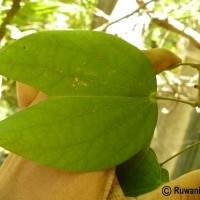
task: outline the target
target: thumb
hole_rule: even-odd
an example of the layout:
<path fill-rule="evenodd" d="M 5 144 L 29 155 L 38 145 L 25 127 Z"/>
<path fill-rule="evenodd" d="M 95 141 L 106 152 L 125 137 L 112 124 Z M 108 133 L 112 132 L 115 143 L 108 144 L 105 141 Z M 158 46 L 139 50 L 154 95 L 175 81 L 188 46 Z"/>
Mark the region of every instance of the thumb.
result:
<path fill-rule="evenodd" d="M 172 69 L 173 65 L 180 63 L 181 63 L 181 59 L 176 55 L 170 51 L 166 49 L 160 48 L 154 48 L 156 49 L 147 50 L 143 50 L 143 52 L 149 59 L 154 68 L 155 73 L 157 74 L 163 71 Z"/>
<path fill-rule="evenodd" d="M 17 97 L 18 103 L 20 108 L 24 108 L 31 105 L 39 102 L 47 98 L 48 96 L 44 93 L 28 85 L 18 82 L 16 83 L 17 91 Z"/>

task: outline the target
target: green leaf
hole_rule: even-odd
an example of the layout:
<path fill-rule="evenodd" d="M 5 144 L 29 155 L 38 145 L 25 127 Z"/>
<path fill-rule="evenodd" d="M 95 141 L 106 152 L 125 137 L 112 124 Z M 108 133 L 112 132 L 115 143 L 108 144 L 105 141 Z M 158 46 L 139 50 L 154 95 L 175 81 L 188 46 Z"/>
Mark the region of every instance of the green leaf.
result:
<path fill-rule="evenodd" d="M 166 169 L 161 169 L 156 156 L 152 149 L 147 150 L 149 151 L 142 151 L 127 161 L 118 166 L 116 170 L 117 177 L 125 195 L 133 197 L 138 196 L 151 191 L 155 189 L 164 183 L 168 181 L 169 181 L 169 177 L 168 172 Z"/>
<path fill-rule="evenodd" d="M 150 106 L 145 108 L 145 104 L 148 104 L 148 99 L 138 100 L 127 97 L 53 97 L 32 107 L 26 109 L 16 114 L 0 124 L 0 131 L 1 145 L 14 152 L 25 157 L 43 164 L 63 169 L 79 171 L 91 171 L 103 169 L 111 167 L 127 159 L 141 149 L 143 145 L 143 141 L 146 141 L 146 135 L 137 133 L 148 131 L 148 127 L 153 128 L 147 121 L 142 114 L 144 108 L 150 117 L 151 114 L 155 114 Z M 136 107 L 138 114 L 135 114 Z M 144 123 L 145 125 L 137 126 Z"/>
<path fill-rule="evenodd" d="M 87 31 L 49 31 L 33 34 L 25 37 L 5 48 L 0 51 L 0 73 L 13 79 L 26 83 L 43 91 L 50 95 L 79 95 L 118 96 L 138 96 L 147 97 L 156 92 L 156 79 L 151 65 L 149 61 L 143 53 L 135 47 L 128 43 L 120 39 L 115 36 L 99 32 Z"/>
<path fill-rule="evenodd" d="M 169 180 L 169 173 L 166 169 L 162 168 L 161 169 L 161 182 L 164 183 L 168 182 Z"/>
<path fill-rule="evenodd" d="M 140 50 L 126 42 L 114 36 L 99 32 L 85 31 L 50 31 L 33 34 L 25 37 L 6 47 L 0 51 L 0 74 L 4 75 L 32 86 L 43 91 L 49 95 L 49 99 L 19 112 L 0 123 L 0 145 L 11 151 L 41 164 L 63 169 L 74 171 L 90 171 L 99 170 L 112 167 L 128 159 L 140 151 L 146 143 L 150 141 L 157 121 L 157 107 L 154 95 L 156 91 L 156 81 L 152 66 L 149 61 Z"/>

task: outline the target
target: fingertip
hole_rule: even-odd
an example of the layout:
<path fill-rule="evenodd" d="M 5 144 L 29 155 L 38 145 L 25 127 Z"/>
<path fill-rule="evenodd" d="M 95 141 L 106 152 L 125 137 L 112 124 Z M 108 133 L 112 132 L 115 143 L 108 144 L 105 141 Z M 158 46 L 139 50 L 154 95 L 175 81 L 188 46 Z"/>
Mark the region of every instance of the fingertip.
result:
<path fill-rule="evenodd" d="M 180 58 L 175 54 L 172 52 L 166 49 L 162 48 L 153 48 L 155 49 L 145 50 L 143 52 L 149 60 L 153 66 L 155 73 L 158 74 L 162 72 L 162 71 L 174 69 L 175 65 L 182 62 L 181 58 Z"/>
<path fill-rule="evenodd" d="M 24 108 L 30 105 L 36 98 L 39 92 L 40 91 L 31 86 L 24 84 L 25 83 L 16 82 L 17 96 L 17 98 L 18 104 L 20 108 Z"/>

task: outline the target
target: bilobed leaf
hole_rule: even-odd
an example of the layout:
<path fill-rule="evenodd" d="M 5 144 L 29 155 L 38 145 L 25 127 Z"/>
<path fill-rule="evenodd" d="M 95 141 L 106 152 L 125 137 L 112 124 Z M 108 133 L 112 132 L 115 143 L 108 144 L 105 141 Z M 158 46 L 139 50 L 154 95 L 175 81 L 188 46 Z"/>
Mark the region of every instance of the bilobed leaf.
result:
<path fill-rule="evenodd" d="M 169 181 L 169 177 L 168 172 L 166 169 L 161 168 L 157 160 L 157 158 L 153 150 L 149 149 L 148 151 L 141 151 L 133 157 L 125 162 L 118 166 L 116 172 L 119 182 L 122 188 L 125 195 L 125 196 L 129 196 L 133 197 L 138 196 L 151 191 L 157 188 L 164 183 L 168 181 Z"/>
<path fill-rule="evenodd" d="M 21 111 L 1 122 L 0 123 L 0 145 L 11 151 L 41 164 L 63 169 L 74 171 L 93 171 L 108 168 L 116 165 L 128 159 L 140 151 L 147 142 L 151 140 L 154 129 L 157 119 L 157 107 L 154 96 L 156 89 L 156 84 L 155 75 L 149 61 L 140 50 L 115 36 L 99 32 L 85 31 L 48 31 L 30 35 L 25 37 L 6 47 L 0 51 L 0 74 L 4 75 L 32 86 L 48 94 L 49 99 Z"/>

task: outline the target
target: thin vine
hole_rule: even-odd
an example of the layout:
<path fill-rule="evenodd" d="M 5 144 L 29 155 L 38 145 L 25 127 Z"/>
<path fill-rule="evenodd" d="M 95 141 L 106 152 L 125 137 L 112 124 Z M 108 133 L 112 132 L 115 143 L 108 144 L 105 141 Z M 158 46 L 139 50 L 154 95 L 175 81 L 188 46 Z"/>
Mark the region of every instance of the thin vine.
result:
<path fill-rule="evenodd" d="M 199 141 L 197 142 L 196 142 L 193 144 L 187 147 L 174 155 L 163 162 L 161 163 L 160 164 L 161 167 L 168 162 L 179 155 L 183 153 L 196 146 L 200 145 L 200 141 Z"/>

